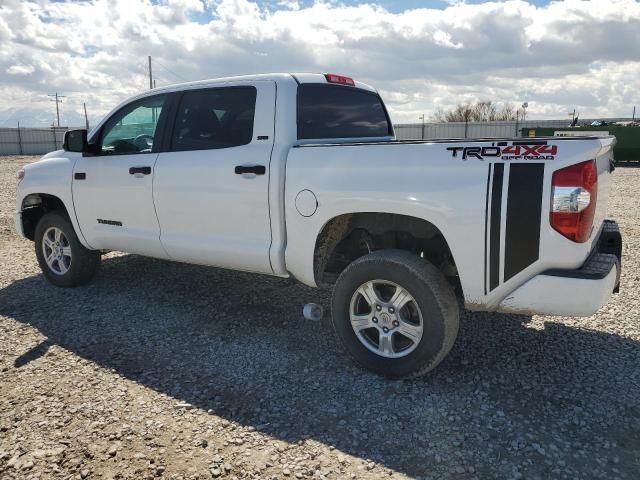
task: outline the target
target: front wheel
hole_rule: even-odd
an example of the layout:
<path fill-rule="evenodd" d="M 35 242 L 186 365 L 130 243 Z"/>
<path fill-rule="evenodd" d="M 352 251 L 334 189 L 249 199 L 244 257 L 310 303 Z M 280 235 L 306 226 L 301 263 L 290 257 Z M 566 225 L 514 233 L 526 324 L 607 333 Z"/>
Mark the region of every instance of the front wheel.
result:
<path fill-rule="evenodd" d="M 360 258 L 350 264 L 340 276 L 334 288 L 332 303 L 332 320 L 337 336 L 356 363 L 376 373 L 395 378 L 417 377 L 435 368 L 445 357 L 452 347 L 458 332 L 459 310 L 455 294 L 442 273 L 429 262 L 409 252 L 397 250 L 381 250 Z"/>
<path fill-rule="evenodd" d="M 101 261 L 101 257 L 99 252 L 87 249 L 80 243 L 68 218 L 64 214 L 54 211 L 44 215 L 37 224 L 34 237 L 37 260 L 43 273 L 49 282 L 58 287 L 74 287 L 88 283 L 98 271 Z"/>

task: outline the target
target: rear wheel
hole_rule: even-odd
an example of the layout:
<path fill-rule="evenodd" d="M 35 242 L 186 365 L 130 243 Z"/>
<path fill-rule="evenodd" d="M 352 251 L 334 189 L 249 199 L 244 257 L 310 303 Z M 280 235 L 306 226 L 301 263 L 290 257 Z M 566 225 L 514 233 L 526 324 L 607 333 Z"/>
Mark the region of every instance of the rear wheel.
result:
<path fill-rule="evenodd" d="M 444 358 L 452 347 L 458 332 L 459 314 L 458 304 L 452 288 L 441 273 L 429 262 L 409 252 L 397 250 L 381 250 L 357 259 L 340 276 L 335 286 L 332 302 L 332 321 L 337 335 L 356 363 L 379 374 L 396 378 L 403 378 L 419 376 L 435 368 Z"/>
<path fill-rule="evenodd" d="M 37 224 L 34 237 L 37 260 L 43 273 L 49 282 L 58 287 L 72 287 L 88 283 L 98 271 L 101 261 L 101 257 L 99 252 L 87 249 L 80 243 L 69 220 L 64 214 L 54 211 L 44 215 Z"/>

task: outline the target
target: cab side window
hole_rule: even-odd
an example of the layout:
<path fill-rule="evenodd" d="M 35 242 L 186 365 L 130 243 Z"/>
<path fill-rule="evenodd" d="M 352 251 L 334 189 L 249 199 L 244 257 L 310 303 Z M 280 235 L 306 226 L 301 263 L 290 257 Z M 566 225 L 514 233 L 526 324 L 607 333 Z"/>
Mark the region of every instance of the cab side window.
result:
<path fill-rule="evenodd" d="M 257 90 L 252 86 L 243 87 L 227 87 L 193 91 L 186 91 L 183 95 L 178 110 L 172 136 L 171 151 L 180 151 L 216 149 L 233 147 L 248 144 L 252 139 Z"/>
<path fill-rule="evenodd" d="M 355 88 L 335 85 L 302 84 L 298 88 L 298 139 L 320 139 L 343 138 L 380 137 L 391 136 L 394 132 L 381 99 L 376 93 Z"/>
<path fill-rule="evenodd" d="M 134 102 L 114 114 L 105 124 L 102 130 L 102 139 L 100 143 L 101 154 L 134 154 L 151 152 L 156 138 L 156 128 L 165 100 L 165 95 L 159 95 Z"/>

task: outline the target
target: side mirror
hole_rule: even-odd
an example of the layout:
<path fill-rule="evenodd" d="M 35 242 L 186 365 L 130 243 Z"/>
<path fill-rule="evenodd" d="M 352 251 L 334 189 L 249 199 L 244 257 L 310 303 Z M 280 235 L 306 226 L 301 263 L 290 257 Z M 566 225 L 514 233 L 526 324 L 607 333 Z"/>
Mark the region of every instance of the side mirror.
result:
<path fill-rule="evenodd" d="M 76 130 L 69 130 L 65 132 L 63 144 L 63 150 L 70 152 L 88 152 L 87 131 L 86 129 L 78 129 Z"/>

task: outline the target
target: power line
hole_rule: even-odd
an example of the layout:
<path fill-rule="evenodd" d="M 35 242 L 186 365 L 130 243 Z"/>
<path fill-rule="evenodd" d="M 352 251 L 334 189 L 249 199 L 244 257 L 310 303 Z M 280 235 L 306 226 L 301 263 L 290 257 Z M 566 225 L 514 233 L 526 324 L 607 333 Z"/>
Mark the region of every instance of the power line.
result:
<path fill-rule="evenodd" d="M 132 68 L 134 75 L 139 76 L 137 75 L 144 76 L 146 82 L 148 79 L 149 74 L 148 63 L 144 61 L 140 61 L 136 63 L 135 63 Z"/>
<path fill-rule="evenodd" d="M 173 84 L 177 83 L 176 82 L 176 80 L 172 77 L 170 77 L 166 72 L 159 70 L 161 69 L 155 69 L 153 78 L 154 84 L 154 88 L 156 88 L 156 82 L 160 82 L 163 86 Z"/>
<path fill-rule="evenodd" d="M 143 74 L 146 76 L 148 75 L 148 63 L 143 61 L 140 61 L 135 64 L 134 63 L 133 69 L 137 71 L 138 73 Z"/>
<path fill-rule="evenodd" d="M 156 60 L 156 63 L 168 72 L 175 76 L 177 78 L 181 80 L 186 82 L 189 81 L 189 80 L 178 74 L 173 71 Z"/>

